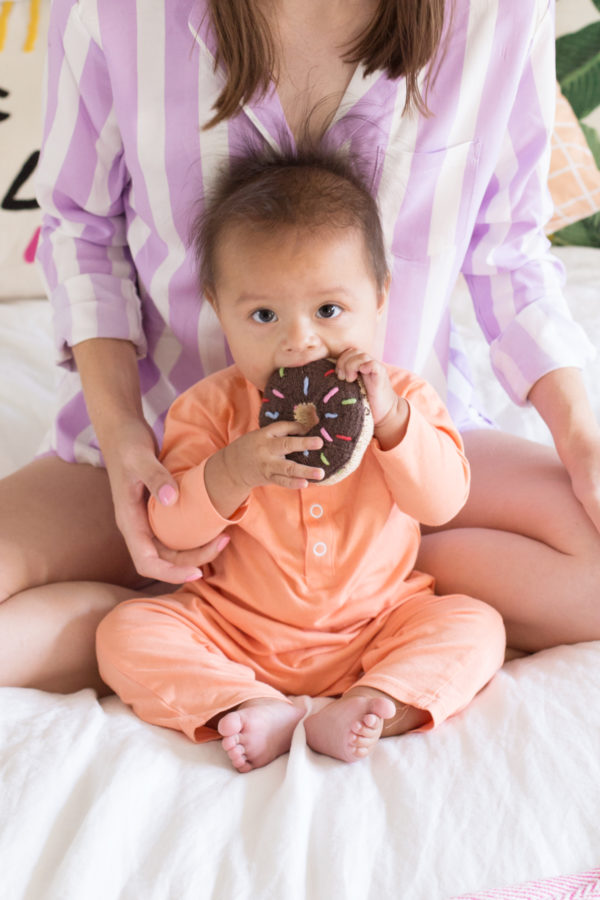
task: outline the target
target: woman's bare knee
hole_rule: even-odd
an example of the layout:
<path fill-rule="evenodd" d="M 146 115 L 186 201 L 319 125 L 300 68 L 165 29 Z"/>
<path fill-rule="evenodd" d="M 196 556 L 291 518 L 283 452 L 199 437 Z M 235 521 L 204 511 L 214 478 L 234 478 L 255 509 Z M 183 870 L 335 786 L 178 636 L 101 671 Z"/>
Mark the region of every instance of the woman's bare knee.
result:
<path fill-rule="evenodd" d="M 29 588 L 50 583 L 79 580 L 100 581 L 133 586 L 140 580 L 135 572 L 124 542 L 115 524 L 109 483 L 105 470 L 86 465 L 70 464 L 56 457 L 46 457 L 36 461 L 0 481 L 0 599 L 4 600 Z"/>
<path fill-rule="evenodd" d="M 473 474 L 471 494 L 464 508 L 455 519 L 440 529 L 425 529 L 417 566 L 435 576 L 437 589 L 443 592 L 463 592 L 483 599 L 501 612 L 505 619 L 510 644 L 526 650 L 533 650 L 564 642 L 600 639 L 600 535 L 573 492 L 568 474 L 552 449 L 520 438 L 490 430 L 483 432 L 469 432 L 464 439 Z"/>
<path fill-rule="evenodd" d="M 505 433 L 487 429 L 469 432 L 464 436 L 466 452 L 471 465 L 472 479 L 470 494 L 466 505 L 449 526 L 460 528 L 487 528 L 516 533 L 542 543 L 563 554 L 592 562 L 600 556 L 600 535 L 573 492 L 570 479 L 554 448 Z"/>
<path fill-rule="evenodd" d="M 67 693 L 90 687 L 107 694 L 108 689 L 99 676 L 95 651 L 95 635 L 100 622 L 118 603 L 137 595 L 130 589 L 114 585 L 86 582 L 54 584 L 28 590 L 12 597 L 0 606 L 0 685 L 26 687 L 62 693 Z"/>

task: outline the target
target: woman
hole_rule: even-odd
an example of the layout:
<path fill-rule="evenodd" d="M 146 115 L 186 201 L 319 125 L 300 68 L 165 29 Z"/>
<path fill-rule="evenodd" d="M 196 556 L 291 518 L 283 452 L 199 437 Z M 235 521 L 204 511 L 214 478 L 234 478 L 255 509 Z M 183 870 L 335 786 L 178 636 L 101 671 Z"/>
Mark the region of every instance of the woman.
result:
<path fill-rule="evenodd" d="M 93 652 L 94 628 L 110 607 L 156 581 L 178 583 L 192 578 L 221 549 L 215 544 L 182 554 L 172 554 L 151 540 L 144 503 L 147 490 L 165 504 L 173 501 L 175 484 L 155 458 L 165 412 L 175 395 L 201 376 L 230 362 L 209 304 L 199 302 L 186 241 L 198 186 L 208 186 L 222 157 L 258 142 L 311 132 L 361 155 L 380 205 L 393 268 L 390 310 L 381 346 L 385 360 L 421 372 L 437 385 L 463 432 L 474 475 L 470 500 L 450 526 L 425 535 L 418 565 L 435 575 L 440 593 L 468 593 L 495 605 L 505 617 L 509 643 L 525 650 L 600 637 L 600 435 L 577 370 L 590 354 L 589 342 L 571 319 L 561 295 L 561 268 L 548 254 L 542 227 L 550 212 L 545 184 L 554 97 L 552 3 L 504 0 L 482 5 L 473 0 L 394 2 L 291 0 L 241 0 L 230 4 L 152 0 L 138 13 L 134 2 L 54 0 L 51 26 L 45 130 L 38 186 L 45 219 L 40 255 L 54 305 L 58 355 L 64 369 L 58 414 L 46 455 L 1 483 L 2 532 L 1 682 L 67 691 L 90 685 L 102 690 Z M 533 402 L 554 435 L 558 456 L 552 450 L 497 432 L 474 405 L 466 364 L 452 332 L 446 304 L 460 270 L 469 284 L 498 376 L 516 402 Z"/>

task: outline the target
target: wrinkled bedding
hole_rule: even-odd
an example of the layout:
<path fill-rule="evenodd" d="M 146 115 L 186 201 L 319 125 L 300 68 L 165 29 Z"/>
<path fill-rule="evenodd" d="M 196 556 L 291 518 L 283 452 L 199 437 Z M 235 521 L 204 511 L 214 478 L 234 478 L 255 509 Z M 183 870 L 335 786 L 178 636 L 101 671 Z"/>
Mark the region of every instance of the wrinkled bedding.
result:
<path fill-rule="evenodd" d="M 600 642 L 557 648 L 508 662 L 468 709 L 432 732 L 382 740 L 370 758 L 349 767 L 308 750 L 301 722 L 296 730 L 291 752 L 262 769 L 243 775 L 234 772 L 217 744 L 195 746 L 178 734 L 142 723 L 114 696 L 100 701 L 91 690 L 65 696 L 8 688 L 0 689 L 0 900 L 199 900 L 268 900 L 401 898 L 405 900 L 441 900 L 472 896 L 505 886 L 589 871 L 600 863 Z M 6 474 L 33 456 L 50 417 L 54 379 L 48 305 L 43 299 L 0 303 L 0 474 Z M 489 410 L 504 428 L 545 441 L 548 437 L 532 413 L 513 408 L 490 374 L 486 351 L 460 287 L 454 308 Z M 600 251 L 565 247 L 559 251 L 569 271 L 568 295 L 573 311 L 600 347 Z M 596 361 L 585 374 L 596 408 L 600 413 L 600 370 Z M 530 890 L 517 896 L 559 896 Z"/>

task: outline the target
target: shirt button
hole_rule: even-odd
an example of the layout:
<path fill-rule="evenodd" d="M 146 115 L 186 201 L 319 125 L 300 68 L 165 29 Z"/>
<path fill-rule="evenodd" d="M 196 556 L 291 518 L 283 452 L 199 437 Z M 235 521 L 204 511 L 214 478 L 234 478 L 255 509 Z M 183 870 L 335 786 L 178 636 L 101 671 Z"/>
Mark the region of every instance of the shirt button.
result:
<path fill-rule="evenodd" d="M 327 551 L 327 545 L 323 542 L 317 542 L 313 547 L 313 553 L 318 557 L 323 556 Z"/>
<path fill-rule="evenodd" d="M 317 519 L 321 518 L 323 514 L 323 507 L 319 504 L 313 504 L 310 508 L 310 512 L 311 516 Z"/>

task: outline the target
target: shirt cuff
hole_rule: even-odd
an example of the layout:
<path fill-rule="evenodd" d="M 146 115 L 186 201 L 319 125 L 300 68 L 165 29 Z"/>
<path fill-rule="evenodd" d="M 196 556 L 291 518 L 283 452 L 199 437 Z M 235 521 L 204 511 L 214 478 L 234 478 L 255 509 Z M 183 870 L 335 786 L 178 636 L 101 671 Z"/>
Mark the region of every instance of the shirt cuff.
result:
<path fill-rule="evenodd" d="M 520 311 L 498 338 L 492 341 L 490 347 L 491 363 L 499 381 L 514 402 L 522 406 L 526 404 L 529 392 L 535 383 L 544 375 L 559 368 L 568 367 L 582 368 L 596 356 L 596 350 L 581 326 L 572 319 L 568 311 L 557 310 L 557 303 L 555 299 L 538 301 L 530 304 Z"/>
<path fill-rule="evenodd" d="M 77 275 L 52 292 L 54 330 L 58 363 L 68 369 L 74 369 L 72 347 L 86 340 L 98 338 L 112 338 L 130 341 L 134 346 L 138 360 L 147 355 L 147 343 L 142 324 L 140 300 L 131 281 L 105 276 Z"/>

